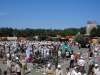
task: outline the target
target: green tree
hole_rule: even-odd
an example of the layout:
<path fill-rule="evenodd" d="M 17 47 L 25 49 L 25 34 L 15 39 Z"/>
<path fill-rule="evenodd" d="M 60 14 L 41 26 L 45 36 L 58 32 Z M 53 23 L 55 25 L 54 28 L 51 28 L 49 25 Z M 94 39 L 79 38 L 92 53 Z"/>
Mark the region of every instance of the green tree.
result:
<path fill-rule="evenodd" d="M 95 28 L 93 28 L 90 33 L 91 36 L 96 37 L 97 35 L 97 29 Z"/>

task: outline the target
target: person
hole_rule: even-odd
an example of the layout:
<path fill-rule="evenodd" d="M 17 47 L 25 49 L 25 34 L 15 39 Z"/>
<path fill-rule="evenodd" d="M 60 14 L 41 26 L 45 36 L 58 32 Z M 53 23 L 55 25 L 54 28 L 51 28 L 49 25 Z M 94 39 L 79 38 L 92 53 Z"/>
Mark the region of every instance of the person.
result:
<path fill-rule="evenodd" d="M 74 64 L 74 61 L 75 57 L 73 53 L 71 56 L 70 64 L 70 68 L 73 68 Z"/>
<path fill-rule="evenodd" d="M 59 49 L 58 54 L 59 59 L 61 56 L 61 51 Z"/>
<path fill-rule="evenodd" d="M 7 71 L 5 70 L 3 73 L 3 75 L 7 75 Z"/>
<path fill-rule="evenodd" d="M 83 75 L 79 68 L 77 68 L 77 71 L 78 75 Z"/>
<path fill-rule="evenodd" d="M 51 64 L 48 64 L 47 69 L 46 68 L 47 75 L 53 75 L 53 67 L 52 69 Z"/>
<path fill-rule="evenodd" d="M 72 70 L 70 74 L 71 75 L 82 75 L 82 74 L 77 66 L 75 66 Z"/>
<path fill-rule="evenodd" d="M 78 71 L 77 67 L 74 67 L 71 72 L 70 75 L 78 75 Z"/>
<path fill-rule="evenodd" d="M 95 67 L 93 69 L 95 75 L 100 75 L 100 69 L 98 64 L 95 64 Z"/>
<path fill-rule="evenodd" d="M 17 62 L 15 66 L 15 70 L 17 75 L 21 75 L 21 68 L 18 62 Z"/>
<path fill-rule="evenodd" d="M 54 75 L 63 75 L 63 72 L 61 68 L 61 65 L 58 65 L 56 70 L 56 74 Z"/>
<path fill-rule="evenodd" d="M 0 67 L 0 75 L 2 75 L 2 69 Z"/>
<path fill-rule="evenodd" d="M 11 74 L 11 60 L 7 59 L 7 72 L 8 70 Z"/>
<path fill-rule="evenodd" d="M 24 57 L 21 61 L 22 65 L 22 69 L 23 75 L 25 72 L 26 69 L 27 71 L 27 65 L 25 60 Z"/>
<path fill-rule="evenodd" d="M 10 58 L 10 54 L 8 52 L 6 56 L 7 58 L 8 60 Z"/>
<path fill-rule="evenodd" d="M 66 75 L 71 75 L 70 70 L 69 68 L 66 68 Z"/>
<path fill-rule="evenodd" d="M 15 62 L 12 62 L 11 67 L 11 73 L 12 75 L 15 74 Z"/>
<path fill-rule="evenodd" d="M 81 56 L 77 63 L 78 63 L 78 64 L 80 68 L 79 68 L 82 73 L 84 72 L 85 63 L 86 63 L 82 56 Z"/>
<path fill-rule="evenodd" d="M 67 49 L 66 51 L 66 55 L 67 59 L 70 57 L 70 53 Z"/>
<path fill-rule="evenodd" d="M 94 65 L 90 60 L 88 72 L 88 75 L 94 75 L 93 69 Z"/>

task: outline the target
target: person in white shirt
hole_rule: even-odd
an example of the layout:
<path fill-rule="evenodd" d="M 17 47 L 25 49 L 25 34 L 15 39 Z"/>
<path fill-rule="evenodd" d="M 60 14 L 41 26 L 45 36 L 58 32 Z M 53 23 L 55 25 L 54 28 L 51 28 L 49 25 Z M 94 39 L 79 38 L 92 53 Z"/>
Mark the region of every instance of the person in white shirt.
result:
<path fill-rule="evenodd" d="M 78 72 L 78 75 L 82 75 L 82 73 L 80 72 Z"/>
<path fill-rule="evenodd" d="M 100 75 L 100 69 L 98 64 L 95 64 L 95 66 L 93 70 L 95 75 Z"/>
<path fill-rule="evenodd" d="M 10 54 L 8 52 L 7 54 L 7 58 L 9 59 L 10 58 Z"/>
<path fill-rule="evenodd" d="M 59 64 L 56 70 L 56 75 L 63 75 L 63 72 L 61 68 L 61 64 L 60 66 Z"/>
<path fill-rule="evenodd" d="M 15 70 L 17 75 L 21 75 L 21 68 L 19 64 L 18 65 L 18 61 L 15 66 Z"/>
<path fill-rule="evenodd" d="M 72 68 L 70 75 L 78 75 L 78 72 L 76 67 L 75 66 L 73 70 Z"/>
<path fill-rule="evenodd" d="M 70 69 L 68 68 L 66 68 L 66 75 L 71 75 Z"/>
<path fill-rule="evenodd" d="M 11 74 L 11 60 L 7 59 L 7 72 L 8 70 Z"/>
<path fill-rule="evenodd" d="M 61 58 L 61 51 L 59 49 L 58 53 L 58 57 Z"/>
<path fill-rule="evenodd" d="M 83 58 L 82 56 L 78 61 L 78 65 L 81 66 L 85 66 L 85 62 L 86 63 L 84 59 Z"/>
<path fill-rule="evenodd" d="M 84 67 L 86 62 L 85 61 L 82 56 L 78 61 L 79 62 L 77 62 L 80 67 L 80 70 L 83 74 L 84 70 Z"/>

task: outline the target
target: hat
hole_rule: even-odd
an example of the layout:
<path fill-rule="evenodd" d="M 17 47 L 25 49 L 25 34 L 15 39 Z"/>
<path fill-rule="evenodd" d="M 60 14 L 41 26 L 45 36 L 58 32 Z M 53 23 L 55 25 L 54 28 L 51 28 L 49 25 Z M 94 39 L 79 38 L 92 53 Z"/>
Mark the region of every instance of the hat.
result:
<path fill-rule="evenodd" d="M 61 68 L 61 65 L 58 65 L 58 68 Z"/>
<path fill-rule="evenodd" d="M 51 65 L 52 64 L 48 64 L 47 67 L 50 67 Z"/>
<path fill-rule="evenodd" d="M 99 66 L 97 65 L 99 64 L 95 64 L 95 67 Z"/>
<path fill-rule="evenodd" d="M 82 55 L 80 58 L 81 59 L 83 59 Z"/>
<path fill-rule="evenodd" d="M 77 69 L 76 65 L 74 68 L 75 69 Z"/>
<path fill-rule="evenodd" d="M 18 56 L 17 58 L 16 56 L 16 60 L 19 60 Z"/>
<path fill-rule="evenodd" d="M 8 52 L 7 57 L 10 57 L 10 54 Z"/>

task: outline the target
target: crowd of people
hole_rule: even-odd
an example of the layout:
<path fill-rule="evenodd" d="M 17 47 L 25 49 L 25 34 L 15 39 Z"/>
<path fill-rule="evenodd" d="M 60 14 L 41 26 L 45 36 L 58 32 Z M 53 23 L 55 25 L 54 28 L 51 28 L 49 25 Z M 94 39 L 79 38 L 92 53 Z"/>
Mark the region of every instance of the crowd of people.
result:
<path fill-rule="evenodd" d="M 4 59 L 3 62 L 3 64 L 6 64 L 7 69 L 2 72 L 2 69 L 0 69 L 0 74 L 7 75 L 8 72 L 9 74 L 10 75 L 24 75 L 30 72 L 34 69 L 43 69 L 43 74 L 52 75 L 100 75 L 100 67 L 98 62 L 100 61 L 100 44 L 98 43 L 96 44 L 90 43 L 90 48 L 85 48 L 87 52 L 88 56 L 86 59 L 83 55 L 85 53 L 82 53 L 74 49 L 74 47 L 77 47 L 80 51 L 81 49 L 81 44 L 78 44 L 80 43 L 74 41 L 74 42 L 70 40 L 68 41 L 29 41 L 23 40 L 25 41 L 1 41 L 0 44 L 0 59 Z M 63 68 L 61 63 L 64 62 L 65 60 L 65 63 L 70 62 L 68 66 L 66 65 L 65 64 Z M 65 70 L 64 68 L 65 66 Z M 30 64 L 31 63 L 33 64 Z"/>

